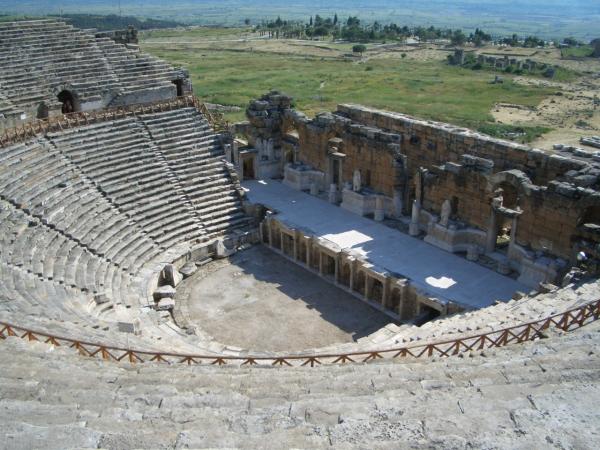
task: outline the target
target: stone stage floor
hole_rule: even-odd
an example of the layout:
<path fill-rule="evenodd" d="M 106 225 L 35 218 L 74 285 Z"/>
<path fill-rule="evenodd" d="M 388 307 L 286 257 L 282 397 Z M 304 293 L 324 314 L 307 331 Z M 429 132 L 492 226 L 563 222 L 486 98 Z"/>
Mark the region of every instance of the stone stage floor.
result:
<path fill-rule="evenodd" d="M 498 300 L 509 300 L 516 291 L 528 292 L 530 289 L 514 280 L 474 263 L 374 221 L 354 214 L 318 198 L 293 189 L 275 180 L 253 180 L 241 183 L 250 201 L 264 205 L 277 212 L 278 219 L 288 224 L 304 230 L 310 234 L 329 240 L 343 249 L 349 249 L 361 255 L 369 262 L 388 271 L 397 273 L 407 278 L 428 296 L 449 300 L 468 307 L 479 308 L 487 306 Z"/>

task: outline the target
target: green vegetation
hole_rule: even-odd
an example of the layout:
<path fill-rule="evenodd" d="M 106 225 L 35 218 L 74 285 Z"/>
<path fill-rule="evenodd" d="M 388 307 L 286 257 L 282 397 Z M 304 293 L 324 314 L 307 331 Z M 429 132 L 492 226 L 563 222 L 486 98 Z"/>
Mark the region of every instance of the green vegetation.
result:
<path fill-rule="evenodd" d="M 577 72 L 560 66 L 553 66 L 537 62 L 535 69 L 530 68 L 526 69 L 515 64 L 510 64 L 500 69 L 493 64 L 478 61 L 473 53 L 467 53 L 464 62 L 460 67 L 477 71 L 500 72 L 520 76 L 524 75 L 528 76 L 549 78 L 555 81 L 566 82 L 571 81 L 581 75 Z M 447 59 L 449 64 L 453 65 L 457 64 L 453 55 L 448 55 Z"/>
<path fill-rule="evenodd" d="M 354 53 L 358 53 L 362 54 L 363 53 L 367 50 L 366 46 L 361 44 L 358 44 L 353 46 L 352 50 Z"/>
<path fill-rule="evenodd" d="M 184 37 L 192 41 L 199 38 L 209 38 L 217 40 L 223 38 L 233 38 L 238 39 L 245 33 L 251 33 L 253 29 L 247 28 L 212 27 L 191 27 L 184 30 L 150 30 L 144 31 L 139 35 L 144 39 L 157 38 L 161 39 L 172 38 L 179 38 Z"/>
<path fill-rule="evenodd" d="M 580 58 L 591 57 L 593 53 L 594 49 L 591 45 L 580 45 L 582 46 L 566 47 L 561 49 L 561 58 Z"/>
<path fill-rule="evenodd" d="M 268 36 L 273 38 L 318 39 L 332 39 L 337 40 L 341 39 L 352 42 L 365 42 L 405 41 L 408 37 L 417 37 L 421 42 L 445 39 L 449 41 L 454 45 L 462 45 L 470 41 L 479 47 L 485 42 L 491 41 L 491 36 L 478 28 L 468 36 L 460 29 L 455 30 L 439 28 L 432 26 L 427 27 L 419 26 L 414 27 L 400 26 L 394 23 L 383 24 L 377 21 L 370 23 L 365 22 L 356 16 L 351 16 L 341 22 L 336 14 L 332 17 L 324 18 L 318 15 L 311 17 L 308 22 L 288 20 L 283 20 L 278 16 L 276 20 L 264 21 L 255 27 L 255 31 L 264 36 Z"/>
<path fill-rule="evenodd" d="M 521 143 L 529 143 L 552 130 L 551 128 L 538 126 L 520 126 L 501 124 L 484 124 L 477 127 L 478 131 L 491 136 L 503 139 L 508 139 L 520 142 Z"/>
<path fill-rule="evenodd" d="M 371 59 L 368 64 L 371 69 L 357 70 L 361 65 L 348 61 L 254 52 L 240 52 L 223 50 L 157 49 L 153 46 L 149 51 L 166 60 L 189 69 L 198 96 L 206 102 L 245 107 L 249 101 L 272 89 L 283 91 L 294 97 L 297 108 L 311 115 L 321 111 L 333 110 L 339 102 L 358 103 L 432 119 L 473 127 L 493 122 L 490 112 L 494 104 L 504 102 L 535 106 L 545 97 L 553 93 L 552 89 L 517 85 L 508 77 L 503 84 L 490 84 L 490 74 L 448 66 L 442 62 L 422 62 L 400 59 Z M 231 120 L 243 120 L 243 112 L 227 116 Z"/>

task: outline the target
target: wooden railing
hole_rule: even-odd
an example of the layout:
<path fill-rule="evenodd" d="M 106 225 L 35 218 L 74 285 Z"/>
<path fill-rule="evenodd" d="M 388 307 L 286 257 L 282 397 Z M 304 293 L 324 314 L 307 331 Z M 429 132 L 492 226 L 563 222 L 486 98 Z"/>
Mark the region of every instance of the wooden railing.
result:
<path fill-rule="evenodd" d="M 77 112 L 26 123 L 17 126 L 6 130 L 0 137 L 0 148 L 32 138 L 44 133 L 56 132 L 75 127 L 140 115 L 178 109 L 185 107 L 195 107 L 209 122 L 216 131 L 224 131 L 229 127 L 222 114 L 209 111 L 204 103 L 200 102 L 195 96 L 189 95 L 167 101 L 147 104 L 137 104 L 114 108 L 85 112 Z"/>
<path fill-rule="evenodd" d="M 370 351 L 364 351 L 334 354 L 293 355 L 287 356 L 239 356 L 188 354 L 136 350 L 117 347 L 49 334 L 5 322 L 0 322 L 0 341 L 12 335 L 29 341 L 38 341 L 57 346 L 73 348 L 82 355 L 114 361 L 127 361 L 131 363 L 157 362 L 194 365 L 200 364 L 211 365 L 270 366 L 308 366 L 313 367 L 324 364 L 338 364 L 407 358 L 449 357 L 462 353 L 506 346 L 510 344 L 531 341 L 542 337 L 544 331 L 554 327 L 565 332 L 571 331 L 597 320 L 600 316 L 600 299 L 579 307 L 539 320 L 481 334 L 440 342 Z"/>

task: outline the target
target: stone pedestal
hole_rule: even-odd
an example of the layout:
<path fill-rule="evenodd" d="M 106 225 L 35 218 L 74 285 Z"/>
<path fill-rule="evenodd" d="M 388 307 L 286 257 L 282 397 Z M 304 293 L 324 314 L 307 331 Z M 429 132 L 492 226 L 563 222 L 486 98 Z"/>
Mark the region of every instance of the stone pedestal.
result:
<path fill-rule="evenodd" d="M 310 190 L 311 184 L 322 185 L 324 184 L 325 173 L 315 170 L 310 166 L 302 164 L 287 164 L 284 169 L 284 184 L 294 189 L 303 191 Z"/>
<path fill-rule="evenodd" d="M 341 207 L 349 211 L 362 216 L 370 214 L 375 214 L 376 204 L 375 195 L 368 193 L 358 192 L 348 189 L 344 189 L 342 193 L 342 202 Z"/>
<path fill-rule="evenodd" d="M 316 196 L 317 196 L 319 192 L 318 185 L 314 182 L 310 184 L 310 194 Z"/>
<path fill-rule="evenodd" d="M 399 218 L 402 217 L 403 206 L 402 193 L 401 191 L 397 190 L 394 191 L 393 202 L 393 213 L 395 218 Z"/>
<path fill-rule="evenodd" d="M 508 275 L 511 271 L 510 265 L 508 261 L 508 260 L 504 261 L 499 261 L 497 265 L 497 272 L 503 275 Z"/>
<path fill-rule="evenodd" d="M 472 261 L 476 261 L 478 260 L 480 255 L 480 251 L 479 247 L 475 245 L 472 245 L 467 248 L 467 254 L 466 256 L 467 260 Z"/>

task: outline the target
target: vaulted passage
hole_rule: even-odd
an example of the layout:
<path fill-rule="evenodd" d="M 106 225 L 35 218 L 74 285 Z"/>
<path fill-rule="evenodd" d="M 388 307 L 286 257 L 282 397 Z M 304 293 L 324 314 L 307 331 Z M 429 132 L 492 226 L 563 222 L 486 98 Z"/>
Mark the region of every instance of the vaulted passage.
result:
<path fill-rule="evenodd" d="M 62 104 L 61 110 L 63 114 L 67 114 L 75 112 L 79 110 L 76 106 L 76 101 L 74 96 L 71 92 L 67 90 L 62 90 L 58 95 L 58 99 Z"/>

